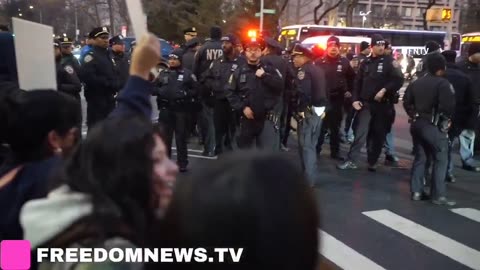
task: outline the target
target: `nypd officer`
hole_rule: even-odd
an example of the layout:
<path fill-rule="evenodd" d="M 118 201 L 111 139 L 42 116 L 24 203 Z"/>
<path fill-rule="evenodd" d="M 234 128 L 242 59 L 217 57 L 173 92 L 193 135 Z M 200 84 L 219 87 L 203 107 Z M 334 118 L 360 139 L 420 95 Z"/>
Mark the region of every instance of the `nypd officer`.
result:
<path fill-rule="evenodd" d="M 121 83 L 119 79 L 115 63 L 108 50 L 109 44 L 109 33 L 107 27 L 99 27 L 92 30 L 89 35 L 93 43 L 92 48 L 84 57 L 80 77 L 85 84 L 85 90 L 84 94 L 87 102 L 87 124 L 89 129 L 98 122 L 106 118 L 110 112 L 115 108 L 115 96 L 121 87 Z"/>
<path fill-rule="evenodd" d="M 215 96 L 214 111 L 214 119 L 216 144 L 215 153 L 220 154 L 225 150 L 233 150 L 234 144 L 234 137 L 237 120 L 229 103 L 226 97 L 225 85 L 226 85 L 231 74 L 243 64 L 243 59 L 238 58 L 238 53 L 235 47 L 238 42 L 237 38 L 233 35 L 230 34 L 223 37 L 222 38 L 223 57 L 213 61 L 208 71 L 206 72 L 205 87 L 211 90 Z"/>
<path fill-rule="evenodd" d="M 182 49 L 185 49 L 186 44 L 189 43 L 191 39 L 197 38 L 197 31 L 195 27 L 189 27 L 183 31 L 184 33 L 184 37 L 185 43 L 183 46 L 182 44 Z"/>
<path fill-rule="evenodd" d="M 54 50 L 56 67 L 57 87 L 58 91 L 63 92 L 74 97 L 75 98 L 80 101 L 80 93 L 82 89 L 82 85 L 75 70 L 73 66 L 68 63 L 69 62 L 62 61 L 61 45 L 62 39 L 58 39 L 54 41 Z"/>
<path fill-rule="evenodd" d="M 196 86 L 197 80 L 190 70 L 182 68 L 182 49 L 175 49 L 169 56 L 169 68 L 161 71 L 155 83 L 156 86 L 153 94 L 157 96 L 157 102 L 159 110 L 159 122 L 164 124 L 166 129 L 168 150 L 169 156 L 171 156 L 173 136 L 175 132 L 175 139 L 177 150 L 177 163 L 181 172 L 187 172 L 188 158 L 187 146 L 188 128 L 189 106 L 191 103 L 191 99 L 196 96 Z"/>
<path fill-rule="evenodd" d="M 434 204 L 453 206 L 455 202 L 451 201 L 446 198 L 446 191 L 445 176 L 447 171 L 448 157 L 448 131 L 450 127 L 450 121 L 455 109 L 455 97 L 454 90 L 450 83 L 443 77 L 446 69 L 446 62 L 444 58 L 441 54 L 429 54 L 425 59 L 426 68 L 428 73 L 408 86 L 403 100 L 405 109 L 407 113 L 413 121 L 412 126 L 412 132 L 413 142 L 417 150 L 415 152 L 415 158 L 412 169 L 411 184 L 412 200 L 418 201 L 425 198 L 423 191 L 423 181 L 425 174 L 425 164 L 428 156 L 433 157 L 433 169 L 431 189 L 431 199 Z"/>
<path fill-rule="evenodd" d="M 357 168 L 356 162 L 357 162 L 362 148 L 368 140 L 368 171 L 376 171 L 377 167 L 377 162 L 382 150 L 385 141 L 386 135 L 391 129 L 394 119 L 394 105 L 398 100 L 398 91 L 403 84 L 403 75 L 397 62 L 390 56 L 384 56 L 385 41 L 381 35 L 376 34 L 371 37 L 372 54 L 360 65 L 359 71 L 355 79 L 353 97 L 353 106 L 357 113 L 354 122 L 354 141 L 351 146 L 347 159 L 344 163 L 338 165 L 337 168 L 343 170 Z"/>
<path fill-rule="evenodd" d="M 125 45 L 124 38 L 121 34 L 116 36 L 112 37 L 109 41 L 110 46 L 113 60 L 114 60 L 120 81 L 121 89 L 126 83 L 127 79 L 129 75 L 129 64 L 130 60 L 128 56 L 125 51 Z"/>
<path fill-rule="evenodd" d="M 256 144 L 257 148 L 273 151 L 279 151 L 279 130 L 280 115 L 275 112 L 274 108 L 281 102 L 283 83 L 280 71 L 272 66 L 261 63 L 260 59 L 262 54 L 263 45 L 261 41 L 251 40 L 245 44 L 245 55 L 247 63 L 236 69 L 229 78 L 227 86 L 227 98 L 234 110 L 241 114 L 239 135 L 237 143 L 239 148 L 243 149 L 252 148 Z"/>
<path fill-rule="evenodd" d="M 57 40 L 60 42 L 60 47 L 61 51 L 62 59 L 61 58 L 62 65 L 68 65 L 72 66 L 77 75 L 80 71 L 80 66 L 79 62 L 76 57 L 72 54 L 73 48 L 73 40 L 67 37 L 64 37 Z"/>
<path fill-rule="evenodd" d="M 214 118 L 214 106 L 215 98 L 212 92 L 205 88 L 205 74 L 213 61 L 222 57 L 223 56 L 222 41 L 220 40 L 222 36 L 221 28 L 217 26 L 213 26 L 210 30 L 210 39 L 206 41 L 198 51 L 195 58 L 193 72 L 199 80 L 201 89 L 200 93 L 202 101 L 202 110 L 200 114 L 199 124 L 202 137 L 204 144 L 204 150 L 203 155 L 209 157 L 215 157 L 215 141 Z"/>
<path fill-rule="evenodd" d="M 327 95 L 329 98 L 330 107 L 326 114 L 325 121 L 322 126 L 322 131 L 319 138 L 317 146 L 317 153 L 321 153 L 321 148 L 328 129 L 330 136 L 330 156 L 334 159 L 341 159 L 340 154 L 340 128 L 343 116 L 343 112 L 344 100 L 352 97 L 353 84 L 355 77 L 355 73 L 347 58 L 340 56 L 340 41 L 338 37 L 332 36 L 327 41 L 327 52 L 325 56 L 316 61 L 316 65 L 323 69 L 327 78 Z"/>
<path fill-rule="evenodd" d="M 297 110 L 298 116 L 296 117 L 298 124 L 298 141 L 300 157 L 305 175 L 313 188 L 318 176 L 318 170 L 316 150 L 316 146 L 322 127 L 322 120 L 325 116 L 325 112 L 328 104 L 326 81 L 324 70 L 313 64 L 314 55 L 309 49 L 298 43 L 294 48 L 292 54 L 294 66 L 297 68 L 297 78 L 296 83 L 297 87 L 298 103 Z"/>

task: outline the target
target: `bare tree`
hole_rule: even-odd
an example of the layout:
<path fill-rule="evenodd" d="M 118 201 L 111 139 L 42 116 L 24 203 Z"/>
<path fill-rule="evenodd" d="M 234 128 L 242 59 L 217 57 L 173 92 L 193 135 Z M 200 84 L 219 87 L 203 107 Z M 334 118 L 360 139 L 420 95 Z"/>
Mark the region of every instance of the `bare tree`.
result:
<path fill-rule="evenodd" d="M 279 16 L 281 16 L 286 9 L 289 3 L 289 0 L 284 0 L 280 8 L 279 12 Z"/>
<path fill-rule="evenodd" d="M 347 4 L 346 21 L 346 26 L 352 26 L 353 24 L 353 12 L 355 8 L 358 4 L 359 0 L 346 0 L 348 1 Z"/>
<path fill-rule="evenodd" d="M 319 10 L 324 4 L 323 0 L 319 0 L 319 3 L 315 6 L 314 11 L 314 22 L 315 24 L 319 24 L 322 19 L 331 11 L 337 8 L 344 0 L 339 0 L 333 5 L 325 9 L 321 15 L 319 16 L 318 17 L 318 12 Z"/>
<path fill-rule="evenodd" d="M 424 30 L 428 30 L 427 14 L 428 10 L 436 4 L 436 0 L 428 0 L 428 3 L 426 8 L 423 14 L 423 24 Z"/>

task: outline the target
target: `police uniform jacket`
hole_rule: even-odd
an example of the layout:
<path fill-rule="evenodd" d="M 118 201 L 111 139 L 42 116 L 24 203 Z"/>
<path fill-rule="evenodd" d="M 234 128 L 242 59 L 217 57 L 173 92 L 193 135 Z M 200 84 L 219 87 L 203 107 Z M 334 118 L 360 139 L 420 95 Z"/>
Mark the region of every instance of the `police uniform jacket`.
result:
<path fill-rule="evenodd" d="M 330 99 L 335 98 L 341 98 L 343 99 L 345 92 L 353 90 L 353 85 L 355 77 L 355 73 L 349 62 L 347 58 L 339 56 L 335 58 L 326 56 L 319 59 L 316 63 L 316 65 L 323 69 L 325 73 L 325 77 L 328 78 L 327 83 L 327 93 Z"/>
<path fill-rule="evenodd" d="M 474 129 L 477 117 L 476 111 L 477 106 L 474 102 L 473 94 L 472 90 L 473 90 L 471 81 L 466 74 L 462 72 L 455 64 L 447 63 L 447 69 L 445 75 L 447 79 L 452 85 L 455 91 L 455 113 L 453 119 L 453 127 L 460 129 Z"/>
<path fill-rule="evenodd" d="M 70 95 L 74 97 L 78 100 L 80 100 L 80 93 L 82 89 L 82 85 L 80 80 L 78 76 L 73 67 L 69 64 L 65 63 L 62 61 L 58 61 L 56 64 L 57 86 L 58 91 L 63 92 Z"/>
<path fill-rule="evenodd" d="M 85 95 L 87 101 L 92 98 L 105 98 L 108 100 L 113 100 L 115 94 L 121 89 L 121 84 L 115 65 L 116 65 L 108 50 L 103 48 L 94 46 L 91 51 L 86 54 L 84 58 L 84 63 L 81 68 L 81 80 L 86 84 Z"/>
<path fill-rule="evenodd" d="M 206 89 L 219 100 L 226 99 L 226 94 L 225 85 L 227 84 L 231 74 L 236 71 L 239 67 L 245 64 L 243 59 L 237 58 L 230 60 L 225 56 L 220 59 L 218 59 L 212 62 L 209 69 L 205 74 L 206 78 L 204 79 L 205 83 L 205 89 Z"/>
<path fill-rule="evenodd" d="M 296 81 L 298 100 L 298 106 L 297 111 L 304 112 L 309 106 L 322 107 L 327 107 L 328 105 L 327 94 L 326 79 L 324 71 L 312 62 L 309 62 L 297 70 L 297 77 Z"/>
<path fill-rule="evenodd" d="M 408 115 L 412 118 L 422 118 L 430 121 L 433 119 L 434 113 L 442 114 L 450 118 L 452 117 L 455 109 L 455 96 L 453 86 L 445 78 L 434 76 L 430 74 L 427 74 L 407 86 L 403 100 L 403 105 Z"/>
<path fill-rule="evenodd" d="M 210 65 L 213 61 L 222 57 L 223 55 L 222 42 L 219 40 L 208 40 L 198 51 L 195 56 L 194 66 L 193 69 L 193 73 L 198 77 L 196 78 L 201 78 L 202 74 L 209 69 Z M 202 81 L 199 82 L 203 83 Z"/>
<path fill-rule="evenodd" d="M 113 60 L 114 60 L 118 75 L 120 82 L 120 89 L 124 87 L 129 76 L 130 58 L 126 53 L 117 53 L 112 51 L 111 53 Z"/>
<path fill-rule="evenodd" d="M 190 70 L 181 68 L 172 68 L 170 69 L 162 70 L 159 75 L 155 83 L 153 94 L 157 96 L 158 109 L 168 109 L 173 111 L 186 112 L 192 103 L 192 100 L 196 98 L 197 92 L 197 80 L 195 75 Z"/>
<path fill-rule="evenodd" d="M 242 112 L 245 107 L 250 107 L 254 114 L 255 120 L 261 121 L 265 119 L 266 114 L 272 110 L 280 101 L 281 103 L 283 80 L 279 70 L 271 66 L 260 63 L 256 65 L 245 64 L 238 68 L 231 74 L 226 87 L 226 95 L 233 109 Z M 266 73 L 260 78 L 256 76 L 256 71 L 262 67 Z"/>
<path fill-rule="evenodd" d="M 374 96 L 383 88 L 387 89 L 384 97 L 384 101 L 393 102 L 398 90 L 402 87 L 404 80 L 402 72 L 398 63 L 390 56 L 386 56 L 374 57 L 370 56 L 360 64 L 359 71 L 355 79 L 353 95 L 353 101 L 374 102 Z"/>
<path fill-rule="evenodd" d="M 71 65 L 74 70 L 76 74 L 80 74 L 80 64 L 76 57 L 72 54 L 66 55 L 67 54 L 63 55 L 61 61 L 62 65 Z"/>
<path fill-rule="evenodd" d="M 194 48 L 188 47 L 189 48 L 185 48 L 185 51 L 182 58 L 182 64 L 186 69 L 193 70 L 194 66 L 195 55 L 196 51 L 195 52 Z"/>

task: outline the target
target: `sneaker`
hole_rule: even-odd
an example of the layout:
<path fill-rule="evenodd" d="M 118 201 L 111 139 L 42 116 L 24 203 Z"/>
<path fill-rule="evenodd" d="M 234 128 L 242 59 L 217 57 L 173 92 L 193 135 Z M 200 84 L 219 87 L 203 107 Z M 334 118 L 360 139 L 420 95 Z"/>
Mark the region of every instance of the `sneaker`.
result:
<path fill-rule="evenodd" d="M 282 144 L 281 145 L 281 150 L 285 152 L 289 152 L 290 150 L 286 145 Z"/>
<path fill-rule="evenodd" d="M 375 164 L 369 164 L 368 169 L 368 171 L 372 172 L 376 172 L 378 168 L 378 166 L 375 162 Z"/>
<path fill-rule="evenodd" d="M 351 170 L 356 169 L 358 168 L 356 164 L 354 162 L 350 161 L 344 161 L 346 162 L 336 165 L 337 169 L 344 170 Z"/>
<path fill-rule="evenodd" d="M 393 155 L 386 155 L 385 158 L 385 165 L 390 166 L 398 166 L 399 158 Z"/>
<path fill-rule="evenodd" d="M 452 206 L 456 205 L 456 202 L 454 201 L 449 200 L 445 197 L 440 197 L 436 199 L 432 199 L 432 203 L 437 205 Z"/>

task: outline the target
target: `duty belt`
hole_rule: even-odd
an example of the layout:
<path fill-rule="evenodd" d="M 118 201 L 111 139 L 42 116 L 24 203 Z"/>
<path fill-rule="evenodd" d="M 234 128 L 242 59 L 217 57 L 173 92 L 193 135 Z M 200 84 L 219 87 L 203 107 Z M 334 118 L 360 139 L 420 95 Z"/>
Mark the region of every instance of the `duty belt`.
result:
<path fill-rule="evenodd" d="M 274 112 L 272 111 L 270 111 L 266 113 L 266 118 L 264 118 L 268 121 L 271 121 L 273 123 L 276 130 L 279 130 L 279 126 L 278 124 L 280 120 L 280 116 Z"/>

